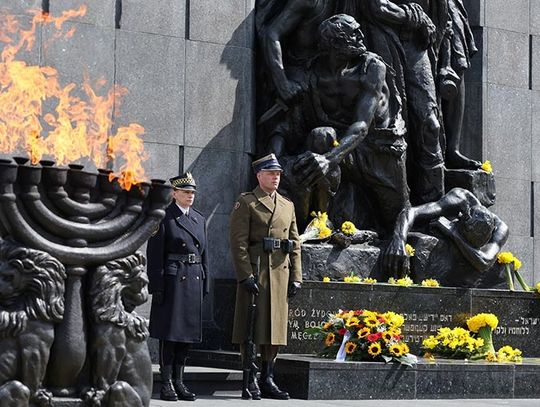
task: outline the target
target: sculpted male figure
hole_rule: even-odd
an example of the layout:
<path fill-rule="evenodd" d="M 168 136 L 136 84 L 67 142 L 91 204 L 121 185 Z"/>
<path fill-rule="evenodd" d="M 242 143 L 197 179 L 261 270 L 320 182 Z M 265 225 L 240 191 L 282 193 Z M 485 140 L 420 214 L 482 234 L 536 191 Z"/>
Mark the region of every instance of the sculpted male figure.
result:
<path fill-rule="evenodd" d="M 382 265 L 383 269 L 393 276 L 401 276 L 409 273 L 409 259 L 405 250 L 405 245 L 407 237 L 413 226 L 432 221 L 432 229 L 435 235 L 450 243 L 443 248 L 446 256 L 436 256 L 446 263 L 441 266 L 448 270 L 442 274 L 446 285 L 460 285 L 469 286 L 477 284 L 496 262 L 497 255 L 508 238 L 508 227 L 498 216 L 492 213 L 480 203 L 478 199 L 469 191 L 461 188 L 454 188 L 437 201 L 414 207 L 407 207 L 400 214 L 396 223 L 393 238 L 383 254 Z"/>
<path fill-rule="evenodd" d="M 363 34 L 357 21 L 349 15 L 339 14 L 326 19 L 320 26 L 318 35 L 320 55 L 313 62 L 309 77 L 309 90 L 306 94 L 302 105 L 307 129 L 313 129 L 305 136 L 303 152 L 293 157 L 292 171 L 284 173 L 286 190 L 295 203 L 299 218 L 305 219 L 311 210 L 324 211 L 328 208 L 310 207 L 308 201 L 310 197 L 301 186 L 313 189 L 323 178 L 333 182 L 333 170 L 341 166 L 343 183 L 349 185 L 333 214 L 340 220 L 357 219 L 357 197 L 359 193 L 357 186 L 362 185 L 365 193 L 369 192 L 382 212 L 382 219 L 393 225 L 398 212 L 408 203 L 408 190 L 405 173 L 405 143 L 403 139 L 404 128 L 401 116 L 393 117 L 389 114 L 388 98 L 389 92 L 386 82 L 386 66 L 378 56 L 367 51 L 363 43 Z M 323 154 L 316 152 L 309 147 L 313 140 L 331 136 L 337 139 L 335 145 Z M 290 144 L 290 138 L 300 136 L 284 134 L 285 145 Z"/>

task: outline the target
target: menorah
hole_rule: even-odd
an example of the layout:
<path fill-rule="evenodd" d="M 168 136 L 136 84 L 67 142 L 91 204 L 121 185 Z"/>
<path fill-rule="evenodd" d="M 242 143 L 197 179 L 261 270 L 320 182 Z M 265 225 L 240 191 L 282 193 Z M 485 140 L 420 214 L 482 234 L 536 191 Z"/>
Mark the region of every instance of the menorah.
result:
<path fill-rule="evenodd" d="M 100 306 L 89 295 L 102 281 L 96 282 L 98 273 L 103 278 L 118 275 L 109 285 L 116 285 L 125 318 L 119 317 L 124 325 L 115 321 L 107 321 L 122 327 L 131 321 L 144 327 L 139 337 L 147 338 L 146 321 L 132 313 L 134 307 L 148 298 L 146 275 L 132 270 L 144 268 L 144 257 L 134 254 L 158 227 L 165 214 L 164 210 L 171 200 L 172 188 L 160 180 L 135 185 L 129 190 L 122 189 L 109 170 L 99 170 L 95 173 L 85 171 L 81 165 L 58 166 L 50 161 L 41 161 L 39 165 L 30 165 L 26 158 L 0 159 L 0 235 L 2 244 L 18 245 L 29 250 L 46 252 L 65 267 L 65 284 L 63 317 L 54 327 L 54 339 L 46 366 L 37 366 L 46 374 L 45 378 L 29 380 L 17 373 L 14 377 L 0 377 L 0 386 L 10 380 L 19 380 L 30 389 L 30 403 L 40 404 L 39 399 L 47 398 L 48 391 L 58 396 L 72 396 L 83 386 L 93 385 L 97 390 L 91 397 L 98 400 L 110 398 L 103 405 L 113 404 L 113 396 L 104 396 L 108 386 L 121 379 L 127 381 L 133 388 L 144 383 L 130 383 L 122 374 L 122 368 L 105 368 L 88 356 L 89 352 L 101 352 L 87 338 L 93 332 L 103 332 L 93 326 L 103 320 L 96 310 Z M 143 370 L 151 373 L 151 363 L 145 343 L 145 353 Z M 15 306 L 12 301 L 3 301 L 0 295 L 0 310 Z M 123 288 L 121 282 L 131 279 L 138 284 Z M 104 350 L 115 355 L 126 350 L 122 348 Z M 126 396 L 126 406 L 138 405 Z M 0 254 L 0 266 L 9 260 Z M 142 405 L 147 405 L 146 396 L 140 395 Z M 122 273 L 114 273 L 114 269 L 125 269 Z M 9 268 L 0 267 L 0 275 Z M 110 364 L 121 363 L 117 360 L 110 360 Z M 40 315 L 31 315 L 36 320 Z M 3 395 L 0 387 L 0 402 Z M 19 264 L 14 260 L 8 264 Z"/>

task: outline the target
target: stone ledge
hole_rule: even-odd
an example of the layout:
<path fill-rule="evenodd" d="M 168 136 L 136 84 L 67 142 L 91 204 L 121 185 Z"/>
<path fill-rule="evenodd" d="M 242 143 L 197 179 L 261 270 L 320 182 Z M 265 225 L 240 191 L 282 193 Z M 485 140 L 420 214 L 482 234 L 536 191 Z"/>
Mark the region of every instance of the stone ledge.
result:
<path fill-rule="evenodd" d="M 540 394 L 537 384 L 540 379 L 540 359 L 524 359 L 522 364 L 509 364 L 438 359 L 434 363 L 421 358 L 415 367 L 407 367 L 393 363 L 389 364 L 373 362 L 339 362 L 302 355 L 280 355 L 276 368 L 276 381 L 284 387 L 295 398 L 314 400 L 377 399 L 407 399 L 496 398 L 539 398 Z"/>

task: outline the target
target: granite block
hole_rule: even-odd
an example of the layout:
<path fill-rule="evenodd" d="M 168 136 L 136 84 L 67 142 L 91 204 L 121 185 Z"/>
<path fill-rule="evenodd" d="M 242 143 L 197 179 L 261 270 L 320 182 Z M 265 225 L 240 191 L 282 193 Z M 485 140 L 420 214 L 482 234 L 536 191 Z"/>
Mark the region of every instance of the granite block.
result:
<path fill-rule="evenodd" d="M 418 380 L 416 386 L 416 397 L 420 399 L 445 399 L 468 398 L 507 398 L 513 396 L 514 364 L 492 364 L 484 363 L 466 364 L 459 360 L 452 363 L 418 365 Z"/>
<path fill-rule="evenodd" d="M 531 36 L 532 44 L 531 67 L 531 82 L 533 90 L 540 90 L 540 34 Z"/>
<path fill-rule="evenodd" d="M 530 180 L 531 174 L 531 96 L 529 90 L 488 84 L 484 103 L 486 107 L 484 120 L 485 154 L 484 159 L 491 160 L 495 176 L 515 179 Z M 505 195 L 499 194 L 502 199 L 506 199 Z M 497 189 L 501 191 L 498 184 Z"/>
<path fill-rule="evenodd" d="M 184 72 L 185 42 L 177 38 L 149 34 L 130 32 L 119 30 L 117 34 L 116 63 L 116 78 L 118 84 L 127 88 L 129 92 L 124 98 L 120 109 L 121 115 L 118 125 L 125 125 L 133 121 L 140 124 L 146 129 L 144 141 L 183 145 L 184 115 Z"/>
<path fill-rule="evenodd" d="M 253 137 L 253 113 L 254 97 L 252 79 L 252 72 L 253 56 L 250 50 L 237 47 L 224 47 L 220 45 L 188 41 L 186 55 L 186 110 L 185 145 L 189 146 L 240 151 L 245 151 L 244 143 Z"/>
<path fill-rule="evenodd" d="M 182 162 L 181 149 L 178 145 L 164 144 L 159 143 L 145 142 L 145 149 L 148 154 L 149 159 L 142 164 L 144 168 L 148 179 L 157 179 L 166 180 L 179 174 L 182 172 Z"/>
<path fill-rule="evenodd" d="M 197 204 L 201 211 L 208 217 L 214 214 L 220 214 L 229 215 L 237 198 L 241 192 L 243 192 L 249 175 L 245 171 L 245 161 L 250 159 L 246 155 L 242 153 L 210 148 L 205 149 L 189 147 L 184 147 L 184 170 L 191 171 L 197 181 L 198 187 L 198 195 L 201 197 Z"/>
<path fill-rule="evenodd" d="M 85 15 L 81 17 L 74 17 L 69 20 L 90 24 L 115 28 L 116 0 L 53 0 L 49 2 L 50 6 L 49 7 L 51 15 L 57 16 L 61 15 L 64 11 L 71 10 L 75 10 L 84 5 L 87 7 L 87 11 Z"/>
<path fill-rule="evenodd" d="M 531 151 L 532 157 L 540 157 L 540 91 L 531 91 L 531 103 L 532 107 L 531 112 L 532 119 L 531 142 Z M 532 180 L 537 182 L 540 181 L 540 160 L 537 159 L 533 159 L 531 165 L 532 163 Z M 538 226 L 540 229 L 540 224 Z M 540 205 L 540 201 L 538 201 Z"/>
<path fill-rule="evenodd" d="M 498 317 L 499 321 L 498 327 L 493 331 L 493 338 L 494 346 L 496 350 L 505 345 L 509 345 L 515 348 L 521 349 L 525 357 L 538 357 L 540 354 L 540 343 L 537 338 L 540 333 L 540 303 L 536 293 L 512 292 L 505 290 L 473 290 L 471 314 L 482 313 L 493 313 Z"/>
<path fill-rule="evenodd" d="M 199 0 L 190 2 L 190 16 L 189 39 L 196 41 L 201 41 L 240 47 L 252 47 L 254 34 L 253 23 L 253 13 L 251 13 L 253 6 L 251 0 L 222 0 L 218 2 L 210 0 Z"/>
<path fill-rule="evenodd" d="M 42 0 L 11 0 L 7 1 L 3 1 L 0 5 L 0 14 L 29 14 L 30 10 L 42 10 Z"/>
<path fill-rule="evenodd" d="M 445 189 L 448 191 L 456 187 L 464 188 L 470 191 L 478 198 L 482 205 L 489 207 L 495 203 L 496 197 L 496 192 L 495 179 L 492 173 L 487 173 L 481 170 L 472 171 L 470 170 L 461 170 L 445 169 Z"/>
<path fill-rule="evenodd" d="M 487 66 L 487 81 L 492 84 L 497 84 L 527 89 L 529 84 L 529 35 L 524 33 L 507 31 L 493 28 L 487 28 L 487 56 L 485 62 Z M 507 16 L 507 13 L 498 13 L 502 15 Z"/>
<path fill-rule="evenodd" d="M 530 34 L 536 35 L 540 35 L 540 1 L 538 0 L 529 0 L 530 8 L 529 16 L 530 18 Z"/>
<path fill-rule="evenodd" d="M 497 199 L 495 205 L 489 209 L 500 217 L 509 227 L 511 235 L 524 236 L 530 236 L 531 216 L 531 185 L 530 181 L 497 177 L 498 167 L 495 164 L 494 169 L 496 175 L 497 195 Z"/>
<path fill-rule="evenodd" d="M 481 161 L 484 142 L 482 129 L 484 120 L 483 107 L 484 91 L 487 87 L 484 83 L 466 83 L 465 108 L 463 122 L 462 135 L 460 145 L 460 151 L 472 158 Z"/>
<path fill-rule="evenodd" d="M 124 30 L 158 34 L 183 38 L 185 37 L 185 24 L 186 18 L 185 14 L 186 0 L 122 0 L 122 11 L 120 23 L 121 30 Z"/>
<path fill-rule="evenodd" d="M 470 25 L 476 27 L 484 25 L 485 5 L 484 6 L 485 0 L 464 0 L 463 3 L 467 11 Z"/>
<path fill-rule="evenodd" d="M 75 83 L 81 92 L 74 92 L 82 95 L 82 84 L 88 78 L 93 88 L 98 88 L 95 84 L 99 79 L 105 81 L 97 93 L 105 95 L 114 82 L 114 67 L 115 33 L 113 28 L 105 27 L 98 27 L 77 22 L 68 21 L 64 25 L 62 32 L 66 32 L 72 29 L 76 30 L 71 38 L 54 38 L 59 32 L 52 26 L 48 25 L 43 28 L 43 54 L 42 63 L 56 68 L 59 72 L 59 77 L 62 84 Z"/>
<path fill-rule="evenodd" d="M 302 244 L 302 266 L 303 278 L 307 280 L 312 280 L 321 281 L 323 277 L 330 277 L 336 280 L 342 281 L 344 277 L 353 274 L 360 277 L 369 277 L 375 266 L 380 253 L 380 248 L 375 246 L 366 244 L 352 245 L 345 249 L 343 249 L 331 244 Z"/>
<path fill-rule="evenodd" d="M 526 398 L 538 398 L 539 396 L 538 383 L 540 383 L 540 372 L 535 365 L 530 364 L 525 361 L 521 366 L 517 366 L 514 376 L 515 376 L 514 385 L 514 393 L 515 397 Z"/>
<path fill-rule="evenodd" d="M 529 28 L 527 24 L 529 20 L 529 1 L 519 0 L 489 0 L 484 2 L 485 4 L 485 25 L 489 27 L 524 33 L 528 33 Z"/>

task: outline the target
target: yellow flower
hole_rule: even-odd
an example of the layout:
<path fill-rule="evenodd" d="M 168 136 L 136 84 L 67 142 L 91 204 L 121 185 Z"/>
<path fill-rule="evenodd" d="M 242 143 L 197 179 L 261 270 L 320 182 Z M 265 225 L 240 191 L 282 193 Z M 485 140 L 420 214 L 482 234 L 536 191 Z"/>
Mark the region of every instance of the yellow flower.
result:
<path fill-rule="evenodd" d="M 404 342 L 402 342 L 401 345 L 403 354 L 408 354 L 410 351 L 409 346 Z"/>
<path fill-rule="evenodd" d="M 406 244 L 405 247 L 406 252 L 409 257 L 411 257 L 415 255 L 415 250 L 410 244 Z"/>
<path fill-rule="evenodd" d="M 439 341 L 433 336 L 431 336 L 423 340 L 423 347 L 427 348 L 428 349 L 434 349 L 439 343 Z"/>
<path fill-rule="evenodd" d="M 326 226 L 324 226 L 320 228 L 319 235 L 318 237 L 321 238 L 325 238 L 331 235 L 332 232 L 331 229 Z"/>
<path fill-rule="evenodd" d="M 516 257 L 515 256 L 513 260 L 514 270 L 516 271 L 520 269 L 522 265 L 522 262 Z"/>
<path fill-rule="evenodd" d="M 373 357 L 374 357 L 378 356 L 381 352 L 382 351 L 381 346 L 378 342 L 377 342 L 370 344 L 368 347 L 368 353 Z"/>
<path fill-rule="evenodd" d="M 323 326 L 323 330 L 327 330 L 333 326 L 333 323 L 329 321 L 325 322 Z"/>
<path fill-rule="evenodd" d="M 355 227 L 354 223 L 350 222 L 351 221 L 346 221 L 342 223 L 341 230 L 345 235 L 349 236 L 353 236 L 357 231 L 356 227 Z"/>
<path fill-rule="evenodd" d="M 325 283 L 327 283 L 331 281 L 330 277 L 325 276 L 322 281 Z"/>
<path fill-rule="evenodd" d="M 347 342 L 345 346 L 345 352 L 348 354 L 352 354 L 356 350 L 357 346 L 358 345 L 353 342 Z"/>
<path fill-rule="evenodd" d="M 435 359 L 434 355 L 428 352 L 427 352 L 423 355 L 425 356 L 423 357 L 429 361 L 435 361 Z"/>
<path fill-rule="evenodd" d="M 372 284 L 376 284 L 377 282 L 377 280 L 373 278 L 367 277 L 366 277 L 360 281 L 364 282 L 362 283 Z"/>
<path fill-rule="evenodd" d="M 393 339 L 393 335 L 391 331 L 384 331 L 386 332 L 382 332 L 382 338 L 385 342 L 386 343 L 390 342 Z"/>
<path fill-rule="evenodd" d="M 407 276 L 405 277 L 400 279 L 390 278 L 388 281 L 389 284 L 401 286 L 410 286 L 414 284 L 414 283 L 411 278 Z"/>
<path fill-rule="evenodd" d="M 492 173 L 492 168 L 490 160 L 486 160 L 481 166 L 481 169 L 488 173 Z"/>
<path fill-rule="evenodd" d="M 356 317 L 352 317 L 347 320 L 345 325 L 348 327 L 355 326 L 357 326 L 359 323 L 359 319 Z"/>
<path fill-rule="evenodd" d="M 389 325 L 395 328 L 397 328 L 403 325 L 404 323 L 404 319 L 403 315 L 389 311 L 385 313 L 384 312 L 383 316 L 387 321 Z"/>
<path fill-rule="evenodd" d="M 379 325 L 379 322 L 377 318 L 375 317 L 369 317 L 364 320 L 365 325 L 368 327 L 375 327 Z"/>
<path fill-rule="evenodd" d="M 350 276 L 346 276 L 343 278 L 344 282 L 348 283 L 352 282 L 352 278 Z"/>
<path fill-rule="evenodd" d="M 328 333 L 325 339 L 325 345 L 328 347 L 334 344 L 335 340 L 335 336 L 334 333 Z"/>
<path fill-rule="evenodd" d="M 403 350 L 401 346 L 397 344 L 395 344 L 390 346 L 389 351 L 391 354 L 397 357 L 399 357 L 403 355 Z"/>
<path fill-rule="evenodd" d="M 359 338 L 363 338 L 367 337 L 370 333 L 370 329 L 366 327 L 363 327 L 365 328 L 360 329 L 357 334 Z"/>
<path fill-rule="evenodd" d="M 536 290 L 540 295 L 540 282 L 536 284 Z"/>
<path fill-rule="evenodd" d="M 499 263 L 504 264 L 508 264 L 513 262 L 514 261 L 514 257 L 512 253 L 513 252 L 501 252 L 497 255 L 497 259 Z"/>
<path fill-rule="evenodd" d="M 486 354 L 485 360 L 489 362 L 493 362 L 497 361 L 497 359 L 496 355 L 492 352 L 491 351 Z"/>
<path fill-rule="evenodd" d="M 338 147 L 340 144 L 338 140 L 334 140 L 332 144 L 333 147 Z"/>
<path fill-rule="evenodd" d="M 440 285 L 438 281 L 434 279 L 426 279 L 422 281 L 421 285 L 425 287 L 439 287 Z"/>
<path fill-rule="evenodd" d="M 485 313 L 481 313 L 472 317 L 467 320 L 467 325 L 470 331 L 474 332 L 478 332 L 481 328 L 485 326 L 489 326 L 493 331 L 498 325 L 498 318 L 493 314 Z"/>

